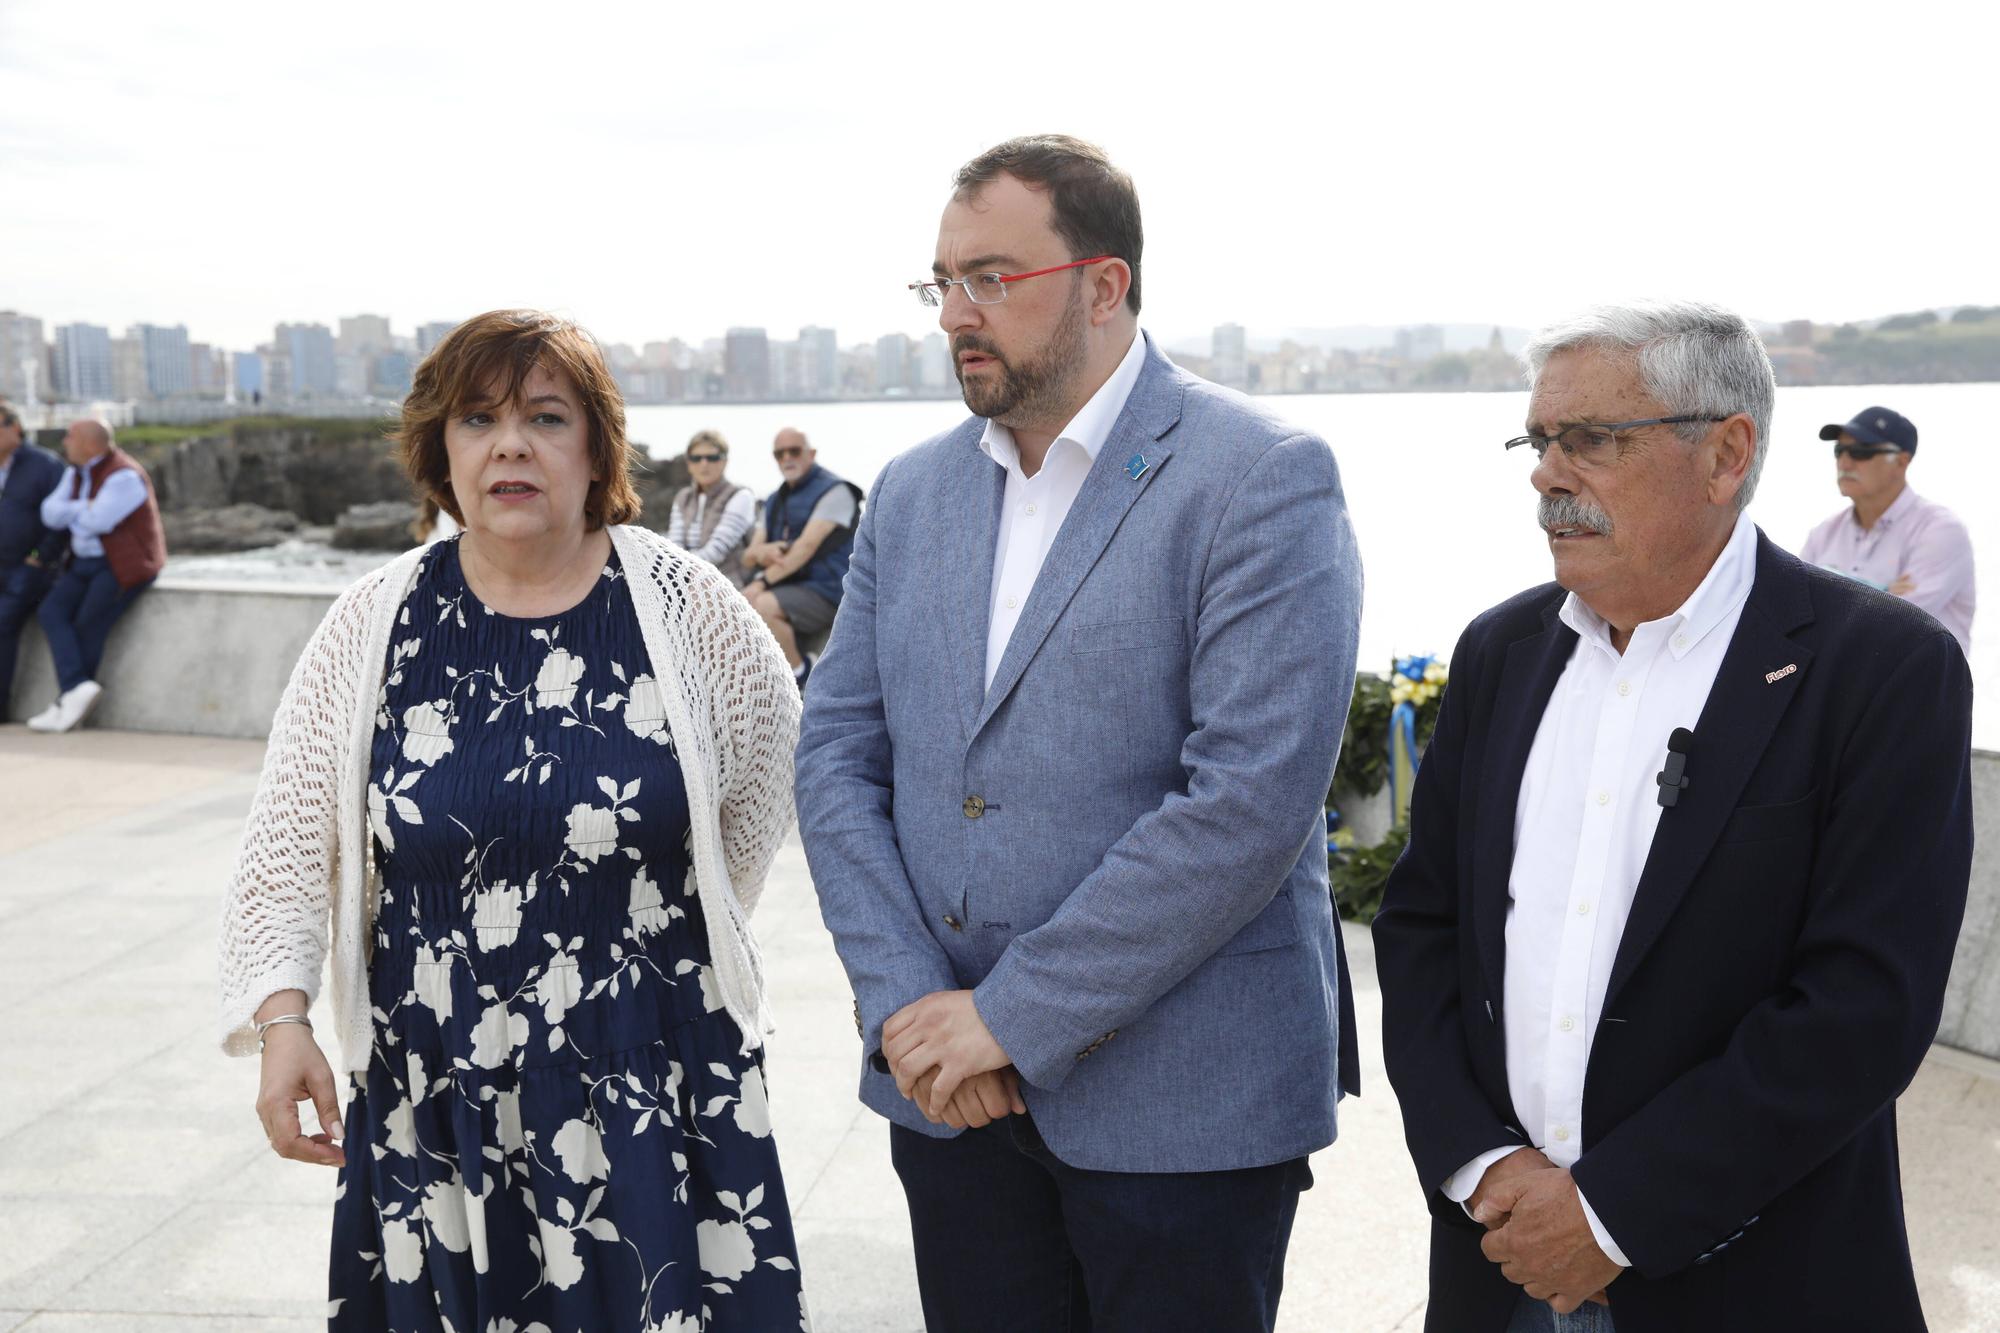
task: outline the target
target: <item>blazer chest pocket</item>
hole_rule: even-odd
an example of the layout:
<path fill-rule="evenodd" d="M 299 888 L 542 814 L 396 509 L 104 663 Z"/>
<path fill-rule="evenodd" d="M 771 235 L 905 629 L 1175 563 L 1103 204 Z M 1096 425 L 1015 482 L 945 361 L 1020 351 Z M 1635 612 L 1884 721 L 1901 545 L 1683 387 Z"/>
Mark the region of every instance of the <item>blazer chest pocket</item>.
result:
<path fill-rule="evenodd" d="M 1796 801 L 1738 807 L 1728 819 L 1718 840 L 1718 845 L 1733 845 L 1774 841 L 1804 836 L 1812 833 L 1817 821 L 1817 787 Z"/>
<path fill-rule="evenodd" d="M 1271 903 L 1217 950 L 1214 956 L 1247 953 L 1276 948 L 1291 944 L 1298 938 L 1298 927 L 1294 912 L 1291 889 L 1287 888 L 1279 891 Z"/>
<path fill-rule="evenodd" d="M 1180 616 L 1077 624 L 1070 630 L 1070 652 L 1080 654 L 1102 653 L 1145 648 L 1179 648 L 1185 641 L 1184 623 Z"/>

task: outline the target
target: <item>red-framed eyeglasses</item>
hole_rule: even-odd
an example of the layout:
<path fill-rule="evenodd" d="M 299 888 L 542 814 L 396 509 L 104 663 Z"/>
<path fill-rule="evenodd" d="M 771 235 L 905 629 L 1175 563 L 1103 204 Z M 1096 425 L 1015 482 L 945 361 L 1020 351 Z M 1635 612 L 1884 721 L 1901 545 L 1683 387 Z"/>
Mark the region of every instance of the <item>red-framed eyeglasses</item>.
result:
<path fill-rule="evenodd" d="M 941 307 L 953 285 L 963 287 L 970 300 L 978 304 L 998 304 L 1006 299 L 1007 284 L 1100 262 L 1117 256 L 1102 255 L 1020 274 L 976 273 L 957 279 L 935 278 L 929 281 L 908 284 L 910 290 L 915 291 L 924 307 Z"/>

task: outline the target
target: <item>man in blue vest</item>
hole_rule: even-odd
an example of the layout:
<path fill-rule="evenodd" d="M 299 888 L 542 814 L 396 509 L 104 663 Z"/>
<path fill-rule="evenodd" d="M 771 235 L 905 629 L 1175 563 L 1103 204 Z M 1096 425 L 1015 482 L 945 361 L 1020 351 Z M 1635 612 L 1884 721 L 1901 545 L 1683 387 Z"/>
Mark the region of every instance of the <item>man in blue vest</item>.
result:
<path fill-rule="evenodd" d="M 804 651 L 801 643 L 821 638 L 831 627 L 840 601 L 861 500 L 861 489 L 816 464 L 816 455 L 802 432 L 788 426 L 775 435 L 772 453 L 785 481 L 765 502 L 764 539 L 749 546 L 741 560 L 754 573 L 744 592 L 772 631 L 803 688 L 817 654 Z"/>
<path fill-rule="evenodd" d="M 35 612 L 52 579 L 54 568 L 66 546 L 66 535 L 43 524 L 40 505 L 61 479 L 65 467 L 52 453 L 24 442 L 24 430 L 17 412 L 0 401 L 0 721 L 6 720 L 21 627 Z"/>

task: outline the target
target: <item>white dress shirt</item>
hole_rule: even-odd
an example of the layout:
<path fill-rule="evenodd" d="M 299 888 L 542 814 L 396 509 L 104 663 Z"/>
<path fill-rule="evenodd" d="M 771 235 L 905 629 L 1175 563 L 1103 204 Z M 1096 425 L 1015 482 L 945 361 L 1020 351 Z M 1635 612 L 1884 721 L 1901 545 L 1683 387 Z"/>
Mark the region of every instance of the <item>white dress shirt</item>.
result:
<path fill-rule="evenodd" d="M 1025 476 L 1011 429 L 989 418 L 979 447 L 1006 471 L 1005 495 L 997 535 L 989 609 L 989 628 L 985 680 L 989 689 L 1048 552 L 1137 380 L 1145 358 L 1145 336 L 1135 331 L 1132 344 L 1113 373 L 1055 439 L 1035 476 Z"/>
<path fill-rule="evenodd" d="M 41 517 L 47 527 L 70 532 L 72 553 L 79 558 L 101 558 L 104 554 L 101 537 L 110 532 L 145 503 L 147 495 L 146 480 L 136 471 L 126 467 L 106 477 L 95 494 L 70 498 L 78 469 L 68 466 L 58 484 L 42 502 Z"/>
<path fill-rule="evenodd" d="M 1571 1167 L 1583 1154 L 1582 1113 L 1585 1073 L 1610 974 L 1661 812 L 1656 776 L 1663 767 L 1671 732 L 1697 723 L 1754 581 L 1757 531 L 1747 516 L 1739 516 L 1730 540 L 1698 588 L 1673 615 L 1637 626 L 1622 656 L 1612 645 L 1609 625 L 1571 593 L 1559 617 L 1580 636 L 1539 724 L 1518 792 L 1506 923 L 1503 1013 L 1508 1082 L 1518 1123 L 1556 1166 Z M 1512 1142 L 1476 1157 L 1444 1183 L 1446 1196 L 1462 1204 L 1474 1193 L 1487 1168 L 1522 1145 Z M 1600 1249 L 1622 1267 L 1630 1264 L 1585 1198 L 1583 1208 Z"/>

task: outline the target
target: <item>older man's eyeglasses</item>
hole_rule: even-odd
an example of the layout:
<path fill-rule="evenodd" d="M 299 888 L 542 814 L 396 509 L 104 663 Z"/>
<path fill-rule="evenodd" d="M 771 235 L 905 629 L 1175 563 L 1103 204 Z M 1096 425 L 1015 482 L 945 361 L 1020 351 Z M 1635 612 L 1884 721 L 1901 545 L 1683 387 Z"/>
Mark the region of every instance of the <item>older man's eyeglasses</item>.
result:
<path fill-rule="evenodd" d="M 1617 456 L 1617 438 L 1619 434 L 1657 425 L 1673 425 L 1696 422 L 1711 423 L 1723 421 L 1726 417 L 1685 414 L 1665 417 L 1613 423 L 1581 423 L 1566 427 L 1554 436 L 1524 435 L 1504 441 L 1507 451 L 1523 446 L 1530 447 L 1538 460 L 1544 457 L 1551 445 L 1559 446 L 1570 463 L 1583 469 L 1611 463 Z"/>
<path fill-rule="evenodd" d="M 774 459 L 782 462 L 802 457 L 805 451 L 803 446 L 794 445 L 774 448 L 772 452 Z"/>
<path fill-rule="evenodd" d="M 1020 274 L 974 273 L 960 279 L 935 278 L 929 281 L 908 284 L 909 289 L 916 292 L 922 305 L 933 308 L 942 306 L 952 286 L 961 286 L 971 301 L 978 304 L 996 304 L 1005 301 L 1008 284 L 1103 261 L 1115 256 L 1102 255 Z"/>

